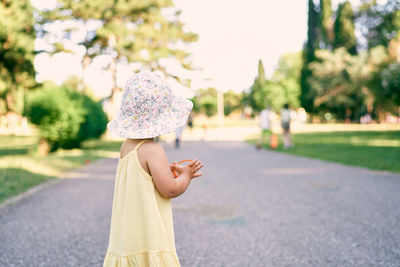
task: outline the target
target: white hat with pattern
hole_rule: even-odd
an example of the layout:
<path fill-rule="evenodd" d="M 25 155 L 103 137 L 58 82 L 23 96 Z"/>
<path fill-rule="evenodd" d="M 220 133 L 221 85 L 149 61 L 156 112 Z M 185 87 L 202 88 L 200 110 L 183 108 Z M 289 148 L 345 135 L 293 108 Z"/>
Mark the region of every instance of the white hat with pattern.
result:
<path fill-rule="evenodd" d="M 120 107 L 115 118 L 106 125 L 110 131 L 124 138 L 140 139 L 156 137 L 171 132 L 185 124 L 190 113 L 193 107 L 193 103 L 190 100 L 174 95 L 166 82 L 161 76 L 156 73 L 148 71 L 144 71 L 134 75 L 126 82 L 121 101 Z"/>

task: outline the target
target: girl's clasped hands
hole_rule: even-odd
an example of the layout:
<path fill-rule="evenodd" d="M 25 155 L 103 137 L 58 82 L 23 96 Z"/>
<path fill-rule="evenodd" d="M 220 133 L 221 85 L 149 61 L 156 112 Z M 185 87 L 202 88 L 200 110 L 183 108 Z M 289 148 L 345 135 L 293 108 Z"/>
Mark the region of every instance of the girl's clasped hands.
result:
<path fill-rule="evenodd" d="M 170 166 L 172 172 L 175 173 L 175 170 L 178 174 L 178 177 L 182 175 L 187 175 L 190 179 L 199 177 L 203 174 L 199 172 L 198 172 L 204 165 L 202 162 L 196 159 L 184 166 L 182 166 L 175 162 L 171 163 Z"/>

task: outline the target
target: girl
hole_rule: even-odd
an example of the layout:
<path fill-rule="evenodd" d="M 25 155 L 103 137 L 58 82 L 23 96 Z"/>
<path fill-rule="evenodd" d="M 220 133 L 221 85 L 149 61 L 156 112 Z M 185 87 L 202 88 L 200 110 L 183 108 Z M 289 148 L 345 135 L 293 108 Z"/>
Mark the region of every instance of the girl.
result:
<path fill-rule="evenodd" d="M 154 138 L 172 131 L 186 123 L 187 118 L 192 108 L 192 102 L 174 95 L 164 80 L 154 72 L 142 72 L 130 78 L 127 82 L 123 94 L 120 108 L 116 116 L 107 126 L 109 130 L 127 139 L 122 145 L 121 152 L 116 174 L 109 244 L 103 267 L 148 266 L 180 266 L 175 247 L 173 224 L 170 198 L 176 197 L 185 192 L 192 178 L 202 176 L 199 171 L 204 165 L 199 161 L 195 160 L 185 166 L 180 166 L 175 163 L 169 165 L 166 153 L 160 144 L 155 142 Z M 176 171 L 179 175 L 175 180 L 171 170 Z"/>

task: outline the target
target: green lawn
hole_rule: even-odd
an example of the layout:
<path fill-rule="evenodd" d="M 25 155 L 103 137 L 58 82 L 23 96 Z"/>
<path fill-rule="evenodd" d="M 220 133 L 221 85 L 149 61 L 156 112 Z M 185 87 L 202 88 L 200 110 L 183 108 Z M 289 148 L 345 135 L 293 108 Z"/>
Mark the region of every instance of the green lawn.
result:
<path fill-rule="evenodd" d="M 338 162 L 350 165 L 359 166 L 379 170 L 385 170 L 400 173 L 400 131 L 348 131 L 344 132 L 331 132 L 303 133 L 293 134 L 292 139 L 295 146 L 287 150 L 284 150 L 280 139 L 280 144 L 277 150 L 282 152 L 305 157 L 316 158 L 324 160 Z M 264 149 L 268 147 L 266 141 L 263 144 Z M 249 142 L 255 143 L 254 138 Z"/>
<path fill-rule="evenodd" d="M 84 142 L 81 149 L 65 150 L 60 150 L 47 156 L 40 156 L 34 152 L 38 140 L 34 137 L 0 136 L 0 202 L 12 196 L 16 195 L 25 191 L 31 187 L 39 184 L 58 176 L 64 172 L 78 167 L 101 158 L 116 156 L 120 148 L 121 142 L 115 141 L 93 140 Z"/>

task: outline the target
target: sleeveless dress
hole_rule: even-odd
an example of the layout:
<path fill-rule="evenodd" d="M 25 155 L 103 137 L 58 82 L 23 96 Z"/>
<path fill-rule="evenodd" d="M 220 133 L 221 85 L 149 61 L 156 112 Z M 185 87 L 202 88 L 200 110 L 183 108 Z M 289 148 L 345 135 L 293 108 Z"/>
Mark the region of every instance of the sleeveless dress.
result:
<path fill-rule="evenodd" d="M 126 267 L 130 266 L 151 267 L 155 266 L 160 267 L 171 267 L 180 266 L 175 247 L 172 213 L 171 204 L 171 200 L 164 198 L 158 193 L 150 175 L 143 169 L 138 158 L 137 150 L 146 140 L 144 140 L 119 161 L 116 174 L 109 241 L 108 249 L 104 261 L 103 267 Z"/>

